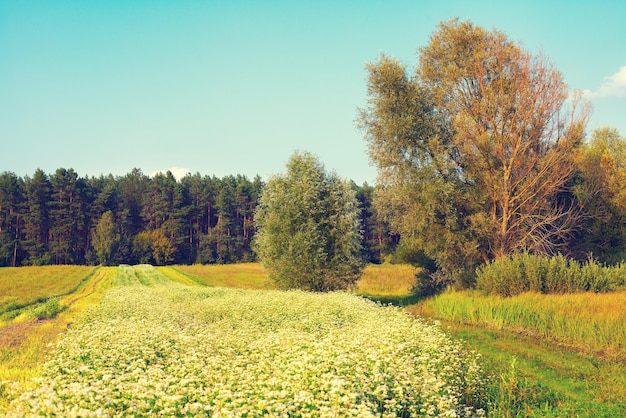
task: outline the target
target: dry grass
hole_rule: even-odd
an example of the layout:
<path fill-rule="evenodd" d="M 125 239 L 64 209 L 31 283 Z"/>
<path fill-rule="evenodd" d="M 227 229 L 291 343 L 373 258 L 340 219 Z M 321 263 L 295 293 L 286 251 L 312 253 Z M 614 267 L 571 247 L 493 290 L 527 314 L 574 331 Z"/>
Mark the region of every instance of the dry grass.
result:
<path fill-rule="evenodd" d="M 158 267 L 160 271 L 175 280 L 185 284 L 196 284 L 208 286 L 225 287 L 247 289 L 268 289 L 275 288 L 274 284 L 260 263 L 245 263 L 241 264 L 213 265 L 179 265 L 172 267 Z M 371 264 L 366 267 L 361 278 L 355 285 L 354 292 L 364 296 L 380 298 L 391 298 L 406 297 L 411 295 L 411 288 L 415 281 L 415 276 L 420 270 L 408 265 L 393 265 L 389 264 L 375 265 Z"/>
<path fill-rule="evenodd" d="M 49 297 L 54 295 L 44 293 L 42 289 L 46 288 L 55 293 L 67 291 L 73 287 L 74 291 L 62 297 L 59 301 L 68 308 L 53 319 L 9 323 L 0 329 L 0 381 L 11 381 L 26 383 L 40 374 L 40 368 L 50 347 L 50 343 L 82 315 L 88 307 L 98 303 L 106 289 L 112 286 L 118 268 L 112 267 L 98 268 L 87 280 L 80 282 L 85 275 L 92 271 L 93 267 L 87 268 L 80 273 L 80 269 L 67 276 L 63 276 L 62 272 L 68 272 L 64 268 L 58 269 L 52 269 L 48 267 L 18 268 L 23 275 L 12 273 L 11 277 L 14 282 L 13 289 L 25 289 L 25 283 L 31 283 L 33 277 L 55 277 L 49 272 L 53 270 L 61 274 L 55 278 L 61 282 L 65 281 L 70 282 L 49 287 L 41 286 L 36 289 L 44 297 Z M 0 408 L 4 401 L 0 389 Z M 75 276 L 79 277 L 82 273 L 82 278 L 77 280 Z"/>
<path fill-rule="evenodd" d="M 244 263 L 240 264 L 212 265 L 180 265 L 170 268 L 185 275 L 189 279 L 201 285 L 245 289 L 271 289 L 275 287 L 273 283 L 260 263 Z M 163 273 L 178 281 L 185 282 L 185 279 L 167 272 L 167 270 L 162 270 Z"/>
<path fill-rule="evenodd" d="M 370 264 L 364 269 L 362 277 L 356 284 L 355 292 L 361 295 L 387 298 L 392 297 L 403 297 L 411 295 L 411 289 L 416 280 L 415 276 L 421 269 L 408 265 L 400 265 L 384 264 L 378 265 Z"/>
<path fill-rule="evenodd" d="M 52 297 L 65 295 L 76 289 L 82 281 L 94 271 L 94 267 L 86 266 L 43 266 L 41 267 L 12 267 L 0 268 L 0 314 L 8 308 L 28 305 Z"/>
<path fill-rule="evenodd" d="M 512 330 L 525 333 L 572 346 L 585 351 L 626 359 L 626 292 L 606 293 L 584 293 L 560 295 L 547 295 L 535 293 L 526 293 L 513 297 L 485 296 L 478 292 L 450 292 L 439 295 L 426 303 L 426 309 L 430 310 L 437 317 L 467 324 Z"/>

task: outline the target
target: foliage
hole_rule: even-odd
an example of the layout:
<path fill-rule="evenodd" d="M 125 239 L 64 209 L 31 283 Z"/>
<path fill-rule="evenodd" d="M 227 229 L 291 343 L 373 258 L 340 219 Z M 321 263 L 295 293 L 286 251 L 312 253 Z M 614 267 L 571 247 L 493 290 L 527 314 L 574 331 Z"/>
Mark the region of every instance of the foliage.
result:
<path fill-rule="evenodd" d="M 271 278 L 284 288 L 297 288 L 316 291 L 326 291 L 346 288 L 358 280 L 364 263 L 361 258 L 361 241 L 358 203 L 350 184 L 341 180 L 334 174 L 327 173 L 317 158 L 307 153 L 295 153 L 288 162 L 286 174 L 272 176 L 263 190 L 255 216 L 257 231 L 255 239 L 255 250 Z"/>
<path fill-rule="evenodd" d="M 593 132 L 590 142 L 583 145 L 578 151 L 576 158 L 579 173 L 575 186 L 575 192 L 578 199 L 585 208 L 587 215 L 584 224 L 584 232 L 581 236 L 579 242 L 573 244 L 579 252 L 590 253 L 601 261 L 613 263 L 624 261 L 624 248 L 626 244 L 626 138 L 620 136 L 617 130 L 608 128 L 599 128 Z"/>
<path fill-rule="evenodd" d="M 581 264 L 573 259 L 568 259 L 561 255 L 552 257 L 540 256 L 525 253 L 521 253 L 497 259 L 478 268 L 476 283 L 477 287 L 489 294 L 498 294 L 504 296 L 512 296 L 527 292 L 551 293 L 600 292 L 607 292 L 626 288 L 626 265 L 604 266 L 591 259 Z"/>
<path fill-rule="evenodd" d="M 39 320 L 55 318 L 59 313 L 67 309 L 66 305 L 60 303 L 58 298 L 53 297 L 49 299 L 44 303 L 36 307 L 33 311 L 33 315 Z"/>
<path fill-rule="evenodd" d="M 174 255 L 176 248 L 170 239 L 167 237 L 162 229 L 155 229 L 157 230 L 144 231 L 136 235 L 133 244 L 133 251 L 139 259 L 140 263 L 153 263 L 157 265 L 164 265 L 174 261 Z"/>
<path fill-rule="evenodd" d="M 295 291 L 244 291 L 231 289 L 191 287 L 157 279 L 151 283 L 149 267 L 141 267 L 141 275 L 149 286 L 128 280 L 108 291 L 100 304 L 72 326 L 59 341 L 44 367 L 44 376 L 33 389 L 8 388 L 14 398 L 8 415 L 118 415 L 217 416 L 235 415 L 316 416 L 392 416 L 479 415 L 480 397 L 484 383 L 475 356 L 465 351 L 436 326 L 408 316 L 398 308 L 383 307 L 346 293 L 317 294 Z M 130 266 L 119 270 L 128 278 L 133 277 Z"/>
<path fill-rule="evenodd" d="M 24 219 L 20 212 L 20 208 L 24 199 L 23 192 L 24 186 L 22 181 L 15 174 L 6 172 L 0 175 L 0 261 L 0 265 L 7 265 L 16 266 L 19 248 L 19 231 L 23 227 Z"/>
<path fill-rule="evenodd" d="M 110 265 L 113 259 L 116 248 L 119 242 L 119 236 L 116 232 L 114 219 L 112 211 L 107 211 L 101 217 L 95 229 L 92 233 L 92 242 L 98 258 L 102 265 Z"/>
<path fill-rule="evenodd" d="M 413 75 L 398 61 L 383 55 L 378 62 L 368 65 L 368 107 L 360 110 L 359 123 L 368 141 L 370 159 L 377 165 L 381 189 L 378 194 L 377 206 L 395 231 L 419 244 L 447 275 L 469 283 L 475 267 L 484 261 L 525 249 L 550 254 L 565 244 L 576 228 L 579 212 L 567 186 L 575 171 L 572 151 L 582 141 L 587 115 L 585 106 L 578 112 L 576 100 L 568 113 L 564 111 L 567 89 L 559 72 L 541 56 L 534 57 L 496 30 L 489 32 L 471 23 L 453 20 L 440 24 L 426 47 L 420 49 L 420 61 Z"/>
<path fill-rule="evenodd" d="M 65 263 L 80 264 L 135 264 L 153 258 L 149 247 L 134 253 L 133 248 L 138 234 L 161 229 L 175 247 L 174 260 L 177 264 L 253 262 L 257 259 L 250 245 L 255 233 L 253 217 L 263 184 L 258 176 L 251 180 L 242 175 L 219 177 L 190 174 L 177 181 L 170 172 L 147 177 L 138 168 L 121 177 L 107 176 L 81 178 L 73 169 L 59 169 L 51 177 L 38 168 L 32 177 L 21 178 L 10 172 L 0 173 L 0 266 L 41 265 Z M 396 238 L 390 236 L 388 228 L 372 207 L 374 188 L 368 185 L 358 186 L 352 183 L 361 207 L 361 225 L 364 232 L 364 256 L 372 260 L 380 260 L 381 255 L 390 252 Z M 96 234 L 100 221 L 107 224 L 106 233 Z M 109 211 L 112 216 L 113 228 L 109 223 Z"/>
<path fill-rule="evenodd" d="M 417 275 L 415 283 L 412 289 L 412 291 L 416 296 L 425 297 L 431 296 L 440 293 L 453 284 L 452 279 L 447 274 L 440 270 L 432 272 L 424 270 Z"/>
<path fill-rule="evenodd" d="M 379 264 L 385 262 L 388 257 L 393 253 L 400 239 L 399 235 L 391 233 L 389 225 L 381 216 L 374 204 L 374 198 L 376 194 L 376 188 L 365 183 L 360 187 L 353 183 L 351 184 L 356 193 L 356 197 L 360 204 L 361 224 L 363 236 L 363 246 L 365 258 L 371 263 Z M 398 263 L 410 263 L 410 261 L 403 260 Z"/>

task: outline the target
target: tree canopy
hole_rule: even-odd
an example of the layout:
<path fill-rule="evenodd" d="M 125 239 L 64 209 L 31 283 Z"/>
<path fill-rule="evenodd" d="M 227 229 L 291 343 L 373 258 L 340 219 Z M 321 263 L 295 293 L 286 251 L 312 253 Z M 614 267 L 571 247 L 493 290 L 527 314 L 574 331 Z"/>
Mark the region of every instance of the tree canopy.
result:
<path fill-rule="evenodd" d="M 381 189 L 376 204 L 394 229 L 405 239 L 414 241 L 448 273 L 458 276 L 472 271 L 479 263 L 517 251 L 527 251 L 549 254 L 562 250 L 577 227 L 580 213 L 571 195 L 570 183 L 576 171 L 574 152 L 583 139 L 588 115 L 587 105 L 574 99 L 567 106 L 568 92 L 562 76 L 544 56 L 531 54 L 497 30 L 487 31 L 469 22 L 460 22 L 456 19 L 440 24 L 427 45 L 419 50 L 419 62 L 413 73 L 395 59 L 382 55 L 378 61 L 368 65 L 368 105 L 360 111 L 358 122 L 368 141 L 370 159 L 377 165 Z"/>
<path fill-rule="evenodd" d="M 254 243 L 257 254 L 273 279 L 284 288 L 298 288 L 316 291 L 326 291 L 346 288 L 359 278 L 363 264 L 361 256 L 361 226 L 358 201 L 354 191 L 349 183 L 340 179 L 334 173 L 327 173 L 317 158 L 310 153 L 295 153 L 288 162 L 286 175 L 274 175 L 267 183 L 261 195 L 255 217 L 257 232 Z"/>

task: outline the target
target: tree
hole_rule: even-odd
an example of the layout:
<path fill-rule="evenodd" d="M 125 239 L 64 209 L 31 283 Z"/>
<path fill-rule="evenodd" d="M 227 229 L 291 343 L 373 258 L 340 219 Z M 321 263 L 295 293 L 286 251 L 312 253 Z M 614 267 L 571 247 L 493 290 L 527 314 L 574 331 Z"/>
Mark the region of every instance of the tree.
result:
<path fill-rule="evenodd" d="M 85 180 L 79 177 L 73 169 L 67 169 L 59 168 L 51 178 L 52 192 L 52 199 L 49 213 L 51 220 L 50 233 L 51 237 L 49 245 L 55 264 L 79 264 L 84 261 L 86 253 L 89 249 L 89 237 L 90 233 L 88 208 L 90 203 L 89 194 L 89 187 Z"/>
<path fill-rule="evenodd" d="M 575 189 L 576 196 L 585 208 L 586 216 L 582 233 L 582 247 L 581 252 L 590 253 L 601 261 L 610 263 L 623 261 L 626 252 L 624 248 L 626 244 L 626 138 L 622 137 L 616 129 L 608 128 L 600 128 L 593 132 L 590 142 L 583 145 L 577 155 L 577 161 L 579 172 L 579 177 Z"/>
<path fill-rule="evenodd" d="M 50 218 L 49 209 L 52 198 L 52 187 L 48 177 L 41 169 L 37 169 L 32 178 L 26 177 L 25 182 L 26 197 L 27 203 L 25 229 L 25 240 L 24 245 L 29 255 L 27 263 L 33 265 L 49 264 L 51 258 L 48 249 L 50 234 Z"/>
<path fill-rule="evenodd" d="M 254 241 L 255 250 L 271 277 L 283 288 L 298 288 L 314 291 L 327 291 L 346 288 L 355 282 L 360 276 L 363 263 L 360 257 L 361 247 L 360 225 L 358 202 L 350 185 L 333 174 L 328 174 L 317 158 L 310 153 L 295 153 L 288 162 L 286 174 L 271 177 L 262 192 L 255 216 L 257 231 Z"/>
<path fill-rule="evenodd" d="M 103 265 L 109 265 L 113 259 L 114 252 L 119 242 L 119 235 L 116 231 L 116 227 L 113 214 L 111 211 L 106 211 L 101 217 L 92 234 L 92 243 L 99 261 Z"/>
<path fill-rule="evenodd" d="M 377 206 L 402 238 L 413 240 L 448 273 L 455 276 L 471 274 L 478 263 L 518 251 L 549 254 L 561 250 L 576 227 L 580 214 L 572 200 L 564 197 L 575 170 L 574 151 L 583 139 L 588 112 L 584 103 L 574 100 L 570 109 L 566 109 L 567 89 L 560 73 L 542 56 L 533 56 L 496 30 L 489 32 L 469 22 L 452 20 L 440 24 L 427 46 L 420 49 L 419 64 L 412 76 L 398 60 L 382 56 L 378 62 L 368 65 L 368 106 L 360 111 L 358 122 L 368 139 L 370 159 L 377 165 L 380 185 Z"/>
<path fill-rule="evenodd" d="M 371 186 L 366 183 L 360 186 L 353 183 L 352 186 L 356 193 L 357 200 L 359 201 L 361 213 L 361 226 L 363 234 L 364 251 L 368 261 L 374 263 L 382 263 L 385 257 L 393 252 L 397 244 L 398 236 L 390 234 L 388 224 L 382 220 L 373 204 L 375 192 L 375 187 Z"/>
<path fill-rule="evenodd" d="M 133 244 L 133 250 L 140 263 L 149 263 L 153 262 L 157 265 L 164 265 L 170 263 L 174 260 L 174 255 L 176 251 L 176 247 L 172 243 L 167 237 L 162 229 L 155 229 L 157 230 L 143 231 L 136 235 Z"/>
<path fill-rule="evenodd" d="M 18 266 L 18 252 L 22 235 L 24 221 L 22 212 L 24 196 L 23 189 L 24 188 L 23 181 L 17 177 L 14 173 L 6 172 L 0 173 L 0 266 Z"/>

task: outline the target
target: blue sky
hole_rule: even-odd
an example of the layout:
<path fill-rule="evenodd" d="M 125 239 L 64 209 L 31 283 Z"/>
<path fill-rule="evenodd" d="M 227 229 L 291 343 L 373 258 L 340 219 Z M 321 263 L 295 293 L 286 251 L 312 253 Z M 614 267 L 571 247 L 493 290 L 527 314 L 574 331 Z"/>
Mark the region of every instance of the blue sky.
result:
<path fill-rule="evenodd" d="M 455 17 L 502 31 L 534 53 L 543 52 L 563 74 L 571 89 L 586 90 L 595 109 L 589 127 L 611 126 L 626 134 L 626 0 L 426 1 L 183 1 L 26 1 L 0 0 L 0 171 L 11 171 L 20 176 L 32 175 L 38 167 L 51 174 L 59 167 L 75 169 L 80 176 L 124 175 L 136 167 L 148 175 L 161 169 L 221 176 L 235 174 L 268 176 L 285 170 L 285 163 L 295 150 L 314 152 L 329 170 L 360 183 L 374 183 L 377 171 L 368 162 L 366 143 L 354 124 L 358 107 L 366 105 L 365 65 L 383 53 L 396 57 L 411 67 L 417 62 L 417 48 L 426 45 L 438 22 Z"/>

